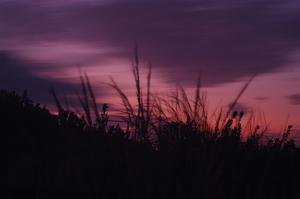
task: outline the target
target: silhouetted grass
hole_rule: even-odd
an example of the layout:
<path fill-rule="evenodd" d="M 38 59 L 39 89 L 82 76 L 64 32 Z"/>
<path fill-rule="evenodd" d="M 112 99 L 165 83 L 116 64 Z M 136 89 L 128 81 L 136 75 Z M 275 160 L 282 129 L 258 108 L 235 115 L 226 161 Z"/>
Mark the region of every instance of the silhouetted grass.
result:
<path fill-rule="evenodd" d="M 0 91 L 1 129 L 1 165 L 1 195 L 8 198 L 155 198 L 297 198 L 300 173 L 300 151 L 293 139 L 289 138 L 292 126 L 288 127 L 281 137 L 270 139 L 264 134 L 265 130 L 257 126 L 249 132 L 249 137 L 242 137 L 241 121 L 244 114 L 234 111 L 234 106 L 254 76 L 245 85 L 227 112 L 220 108 L 219 114 L 214 111 L 213 116 L 209 119 L 205 93 L 201 93 L 199 75 L 195 95 L 195 100 L 191 103 L 182 87 L 178 87 L 172 94 L 164 98 L 150 92 L 151 64 L 149 64 L 146 99 L 144 99 L 140 82 L 137 49 L 133 70 L 138 106 L 136 111 L 125 94 L 112 78 L 110 86 L 118 92 L 125 109 L 123 119 L 131 127 L 124 130 L 118 126 L 108 125 L 109 117 L 106 112 L 109 107 L 105 103 L 100 113 L 87 74 L 85 78 L 80 74 L 82 89 L 82 96 L 78 96 L 85 114 L 78 116 L 67 107 L 65 111 L 52 86 L 49 90 L 53 96 L 58 109 L 58 116 L 52 115 L 45 107 L 41 108 L 28 99 L 26 90 L 22 96 L 5 90 Z M 95 117 L 94 123 L 91 115 L 94 111 Z M 267 141 L 263 142 L 264 135 Z"/>

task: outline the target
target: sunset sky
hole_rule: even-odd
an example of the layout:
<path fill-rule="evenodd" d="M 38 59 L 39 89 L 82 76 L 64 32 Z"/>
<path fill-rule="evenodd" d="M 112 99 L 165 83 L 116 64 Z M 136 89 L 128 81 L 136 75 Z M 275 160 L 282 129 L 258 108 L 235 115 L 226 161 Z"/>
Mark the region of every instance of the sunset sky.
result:
<path fill-rule="evenodd" d="M 244 111 L 248 117 L 252 111 L 264 113 L 272 131 L 280 132 L 286 123 L 293 125 L 295 135 L 300 129 L 300 0 L 287 0 L 283 1 L 271 0 L 216 0 L 99 0 L 0 0 L 0 89 L 6 89 L 21 94 L 27 88 L 29 98 L 47 107 L 52 112 L 56 111 L 53 98 L 48 90 L 52 83 L 62 102 L 64 93 L 73 104 L 79 108 L 79 103 L 75 91 L 81 93 L 78 65 L 88 75 L 99 104 L 108 103 L 110 113 L 120 109 L 121 101 L 116 92 L 105 83 L 110 83 L 110 75 L 135 104 L 135 86 L 132 70 L 132 59 L 134 55 L 134 43 L 137 42 L 140 64 L 141 82 L 145 93 L 146 88 L 149 60 L 152 64 L 151 91 L 167 95 L 169 90 L 179 84 L 185 89 L 191 99 L 194 98 L 198 75 L 201 71 L 201 82 L 202 90 L 207 92 L 207 99 L 210 110 L 214 110 L 219 104 L 225 108 L 233 101 L 253 74 L 258 73 L 240 99 L 236 107 L 237 111 Z"/>

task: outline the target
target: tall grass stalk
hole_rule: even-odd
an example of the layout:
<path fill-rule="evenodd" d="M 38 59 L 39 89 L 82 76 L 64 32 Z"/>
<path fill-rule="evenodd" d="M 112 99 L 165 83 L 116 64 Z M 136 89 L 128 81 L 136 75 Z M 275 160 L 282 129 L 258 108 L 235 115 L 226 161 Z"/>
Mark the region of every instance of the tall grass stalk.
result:
<path fill-rule="evenodd" d="M 216 119 L 216 123 L 213 129 L 212 123 L 208 121 L 208 107 L 206 101 L 206 93 L 200 94 L 201 81 L 201 76 L 199 73 L 195 94 L 195 99 L 192 106 L 185 91 L 181 86 L 177 86 L 176 91 L 169 95 L 169 99 L 164 99 L 157 94 L 153 95 L 150 91 L 151 67 L 151 62 L 149 65 L 149 70 L 147 78 L 147 98 L 145 103 L 143 100 L 143 94 L 140 82 L 138 54 L 137 46 L 135 46 L 135 52 L 134 61 L 132 65 L 132 72 L 133 72 L 136 90 L 136 94 L 138 105 L 137 113 L 135 113 L 131 104 L 126 95 L 118 86 L 115 81 L 111 78 L 111 82 L 110 86 L 116 90 L 122 100 L 125 111 L 126 118 L 122 118 L 130 124 L 132 129 L 134 132 L 132 136 L 135 141 L 148 141 L 150 136 L 155 135 L 157 141 L 161 143 L 166 141 L 162 139 L 168 139 L 172 136 L 178 137 L 180 129 L 177 129 L 175 135 L 164 135 L 163 127 L 171 122 L 182 123 L 186 125 L 191 125 L 199 132 L 206 132 L 207 136 L 212 136 L 210 132 L 214 132 L 213 138 L 216 137 L 220 129 L 224 129 L 227 121 L 237 102 L 257 73 L 251 77 L 241 90 L 223 117 L 223 108 L 221 107 L 218 116 L 215 115 L 216 109 L 213 114 Z M 221 120 L 222 120 L 222 124 L 220 125 Z"/>
<path fill-rule="evenodd" d="M 90 135 L 92 140 L 94 140 L 94 136 L 92 132 L 90 131 L 95 130 L 102 134 L 104 134 L 107 129 L 107 124 L 109 116 L 107 116 L 106 111 L 108 107 L 107 104 L 103 104 L 103 107 L 101 112 L 101 116 L 100 117 L 99 111 L 94 93 L 93 92 L 89 79 L 86 73 L 85 74 L 85 80 L 84 82 L 84 77 L 82 75 L 80 67 L 79 66 L 79 71 L 80 77 L 83 96 L 81 96 L 76 92 L 81 105 L 84 111 L 86 119 L 87 125 L 87 129 L 89 129 Z M 67 123 L 67 119 L 70 115 L 71 112 L 70 112 L 66 95 L 64 95 L 67 111 L 64 111 L 58 99 L 54 90 L 53 86 L 51 85 L 52 86 L 48 89 L 54 98 L 57 106 L 60 118 L 60 122 L 63 123 L 66 129 L 66 133 L 70 131 L 66 123 Z M 91 106 L 94 112 L 96 119 L 96 123 L 93 123 L 91 113 L 90 106 Z M 75 109 L 80 116 L 81 114 L 83 119 L 84 118 L 84 114 L 83 116 L 76 108 L 73 104 L 71 104 Z"/>
<path fill-rule="evenodd" d="M 65 135 L 65 136 L 70 137 L 71 132 L 70 131 L 67 125 L 67 119 L 68 115 L 63 109 L 61 105 L 61 104 L 58 99 L 55 91 L 52 85 L 51 84 L 49 89 L 48 89 L 50 93 L 51 93 L 55 100 L 56 105 L 58 109 L 58 114 L 60 122 L 64 129 Z"/>
<path fill-rule="evenodd" d="M 258 73 L 255 73 L 248 81 L 241 90 L 238 95 L 234 101 L 230 106 L 223 120 L 222 127 L 224 127 L 226 119 L 227 119 L 229 115 L 232 111 L 237 102 L 244 92 L 248 86 L 254 78 Z"/>
<path fill-rule="evenodd" d="M 149 63 L 149 70 L 147 78 L 147 92 L 146 107 L 145 109 L 143 98 L 143 94 L 142 89 L 140 83 L 139 64 L 138 57 L 138 50 L 136 45 L 135 48 L 135 57 L 134 61 L 132 65 L 132 72 L 133 72 L 136 89 L 136 95 L 138 103 L 137 115 L 134 111 L 130 102 L 124 92 L 120 90 L 120 89 L 112 77 L 111 80 L 112 84 L 108 84 L 117 91 L 121 98 L 125 109 L 125 113 L 127 116 L 127 118 L 122 117 L 126 122 L 130 124 L 134 131 L 133 136 L 133 140 L 138 141 L 149 142 L 149 124 L 151 119 L 150 98 L 151 97 L 150 90 L 151 68 L 151 63 Z"/>
<path fill-rule="evenodd" d="M 84 80 L 82 76 L 80 68 L 79 68 L 81 83 L 83 95 L 81 98 L 77 92 L 77 95 L 79 100 L 85 112 L 88 124 L 91 129 L 92 127 L 92 123 L 90 111 L 89 104 L 89 99 L 87 94 L 86 87 Z M 91 91 L 90 89 L 91 96 L 93 96 L 92 92 Z M 87 81 L 88 81 L 87 75 L 86 77 Z"/>

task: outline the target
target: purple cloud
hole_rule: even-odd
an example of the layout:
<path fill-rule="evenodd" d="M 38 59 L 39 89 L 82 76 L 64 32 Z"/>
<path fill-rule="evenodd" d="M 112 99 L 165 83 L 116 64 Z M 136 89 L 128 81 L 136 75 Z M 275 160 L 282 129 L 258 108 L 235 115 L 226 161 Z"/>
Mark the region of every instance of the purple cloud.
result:
<path fill-rule="evenodd" d="M 41 42 L 67 42 L 82 43 L 103 48 L 110 47 L 116 49 L 112 52 L 97 56 L 94 60 L 122 59 L 126 61 L 133 52 L 133 43 L 136 38 L 139 48 L 141 64 L 152 60 L 154 71 L 160 71 L 160 75 L 172 82 L 180 82 L 183 86 L 194 85 L 200 70 L 203 75 L 203 86 L 212 86 L 223 83 L 238 81 L 238 78 L 251 75 L 258 71 L 262 73 L 269 73 L 281 67 L 288 62 L 286 55 L 300 45 L 300 10 L 295 1 L 270 1 L 266 2 L 256 1 L 248 1 L 244 2 L 230 1 L 225 4 L 220 1 L 170 1 L 123 1 L 106 4 L 89 3 L 79 2 L 52 6 L 39 4 L 13 3 L 1 3 L 0 10 L 0 40 L 3 44 L 1 48 L 5 50 L 9 48 L 12 52 L 22 45 L 35 45 Z M 74 64 L 70 59 L 70 65 Z"/>
<path fill-rule="evenodd" d="M 238 103 L 240 102 L 236 103 L 233 109 L 233 111 L 237 111 L 238 113 L 238 115 L 241 111 L 245 114 L 243 115 L 249 115 L 247 114 L 251 113 L 251 107 L 248 106 L 242 103 Z M 232 105 L 230 104 L 227 106 L 229 107 Z"/>
<path fill-rule="evenodd" d="M 265 96 L 262 96 L 258 97 L 253 98 L 260 101 L 265 101 L 269 99 L 270 98 Z"/>
<path fill-rule="evenodd" d="M 47 79 L 39 77 L 31 72 L 36 70 L 36 67 L 40 67 L 45 68 L 45 66 L 36 64 L 28 63 L 22 59 L 12 58 L 9 52 L 0 51 L 0 89 L 5 89 L 9 91 L 15 91 L 19 94 L 22 94 L 25 89 L 27 89 L 30 100 L 31 99 L 36 103 L 44 103 L 41 105 L 47 104 L 47 107 L 50 106 L 52 111 L 56 111 L 53 97 L 50 93 L 48 89 L 52 84 L 54 88 L 60 102 L 65 106 L 64 94 L 66 94 L 68 101 L 72 103 L 76 107 L 80 110 L 81 106 L 78 99 L 76 95 L 76 91 L 81 95 L 81 88 L 82 88 L 80 84 L 74 84 L 68 83 L 54 79 Z M 78 76 L 79 79 L 79 73 Z"/>
<path fill-rule="evenodd" d="M 291 104 L 296 105 L 300 105 L 300 94 L 292 94 L 294 95 L 290 95 L 286 97 L 289 101 L 290 103 Z"/>

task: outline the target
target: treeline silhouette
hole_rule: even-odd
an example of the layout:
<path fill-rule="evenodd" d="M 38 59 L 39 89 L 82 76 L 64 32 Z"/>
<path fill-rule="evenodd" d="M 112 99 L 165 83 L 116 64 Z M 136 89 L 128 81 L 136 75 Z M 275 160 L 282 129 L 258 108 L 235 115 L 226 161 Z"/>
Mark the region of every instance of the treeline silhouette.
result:
<path fill-rule="evenodd" d="M 271 139 L 266 137 L 263 130 L 259 133 L 259 126 L 254 127 L 247 138 L 242 136 L 241 120 L 244 115 L 233 110 L 238 97 L 222 118 L 222 109 L 216 117 L 216 124 L 212 125 L 208 120 L 205 94 L 200 96 L 200 77 L 198 81 L 194 106 L 190 104 L 184 91 L 180 86 L 181 99 L 178 90 L 168 100 L 150 94 L 151 66 L 148 75 L 148 87 L 145 101 L 143 98 L 136 55 L 136 64 L 133 68 L 137 91 L 138 111 L 134 109 L 126 96 L 112 79 L 111 87 L 117 90 L 125 108 L 123 119 L 129 124 L 126 130 L 117 125 L 108 125 L 107 104 L 99 111 L 87 76 L 81 78 L 83 96 L 77 95 L 86 114 L 79 116 L 69 110 L 62 107 L 53 88 L 49 89 L 56 102 L 59 114 L 54 116 L 46 108 L 34 103 L 28 97 L 26 91 L 21 95 L 5 90 L 0 90 L 1 172 L 1 195 L 7 198 L 144 198 L 299 198 L 300 147 L 296 146 L 294 140 L 289 138 L 292 126 L 288 127 L 281 137 Z M 92 111 L 95 115 L 95 122 L 92 121 Z M 240 94 L 244 91 L 251 79 L 245 86 Z"/>

